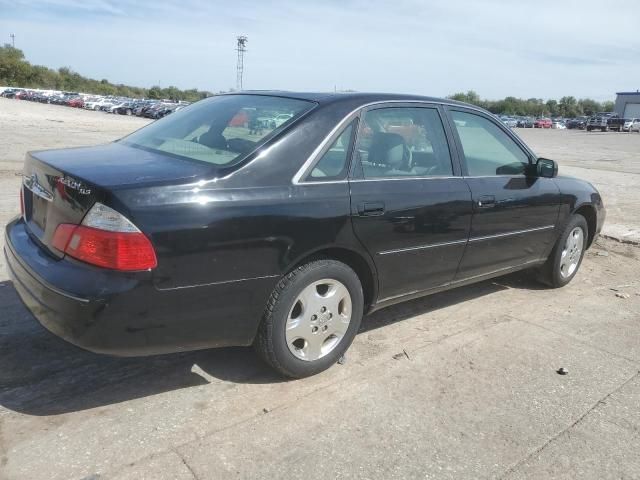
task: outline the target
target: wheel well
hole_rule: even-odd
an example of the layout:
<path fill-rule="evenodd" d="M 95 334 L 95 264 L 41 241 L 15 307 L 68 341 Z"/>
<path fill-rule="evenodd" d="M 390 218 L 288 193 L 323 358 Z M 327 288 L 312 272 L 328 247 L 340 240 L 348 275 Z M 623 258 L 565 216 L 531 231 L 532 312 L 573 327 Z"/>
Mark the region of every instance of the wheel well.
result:
<path fill-rule="evenodd" d="M 597 226 L 597 222 L 596 213 L 594 207 L 587 205 L 583 205 L 573 213 L 583 216 L 586 219 L 588 228 L 587 237 L 587 248 L 589 248 L 592 244 Z"/>
<path fill-rule="evenodd" d="M 351 250 L 340 248 L 327 248 L 314 253 L 298 262 L 296 266 L 304 264 L 319 258 L 330 258 L 341 262 L 352 268 L 359 278 L 362 285 L 364 300 L 365 313 L 373 303 L 377 290 L 377 286 L 373 272 L 367 261 L 359 254 Z"/>

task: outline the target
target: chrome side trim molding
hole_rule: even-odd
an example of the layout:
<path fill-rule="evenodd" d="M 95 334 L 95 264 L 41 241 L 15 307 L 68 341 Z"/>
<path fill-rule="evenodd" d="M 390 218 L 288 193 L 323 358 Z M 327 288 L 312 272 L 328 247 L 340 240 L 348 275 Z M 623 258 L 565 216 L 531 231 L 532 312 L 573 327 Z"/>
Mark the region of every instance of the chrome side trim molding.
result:
<path fill-rule="evenodd" d="M 332 184 L 343 184 L 348 183 L 348 179 L 343 179 L 339 180 L 317 181 L 309 181 L 298 183 L 294 185 L 301 186 L 325 185 Z"/>
<path fill-rule="evenodd" d="M 544 226 L 538 227 L 533 228 L 520 230 L 498 234 L 470 238 L 468 242 L 473 242 L 489 240 L 499 238 L 511 236 L 545 230 L 554 229 L 556 225 L 548 225 Z"/>
<path fill-rule="evenodd" d="M 395 295 L 379 300 L 375 303 L 377 304 L 400 298 L 417 294 L 431 290 L 432 289 L 428 289 L 426 290 L 416 290 L 401 294 Z M 439 287 L 434 287 L 437 288 L 441 288 Z"/>
<path fill-rule="evenodd" d="M 382 251 L 376 253 L 379 255 L 384 255 L 408 252 L 412 251 L 428 249 L 473 242 L 489 240 L 499 238 L 545 230 L 554 229 L 556 225 L 547 225 L 545 226 L 532 228 L 492 235 L 477 237 L 473 237 L 469 239 L 464 239 L 453 241 L 430 244 L 416 246 Z"/>
<path fill-rule="evenodd" d="M 302 183 L 307 184 L 321 184 L 326 182 L 319 181 L 307 182 L 302 182 L 302 177 L 316 160 L 319 155 L 333 138 L 335 134 L 341 130 L 348 122 L 352 120 L 355 116 L 363 107 L 358 107 L 350 112 L 339 122 L 338 122 L 325 138 L 317 146 L 293 177 L 292 182 L 295 186 Z"/>
<path fill-rule="evenodd" d="M 201 287 L 220 285 L 236 283 L 248 281 L 259 280 L 274 278 L 279 278 L 281 275 L 266 275 L 268 276 L 263 276 L 248 278 L 237 279 L 214 282 L 203 284 L 181 286 L 165 288 L 156 287 L 157 290 L 162 291 L 169 291 Z"/>
<path fill-rule="evenodd" d="M 458 179 L 462 180 L 464 178 L 460 176 L 407 176 L 405 177 L 401 176 L 396 177 L 381 177 L 365 179 L 350 179 L 349 182 L 352 183 L 377 182 L 384 181 L 392 181 L 403 180 L 407 181 L 412 180 L 439 180 L 454 179 Z"/>
<path fill-rule="evenodd" d="M 412 251 L 427 249 L 436 248 L 440 247 L 467 243 L 467 239 L 463 239 L 465 240 L 460 240 L 430 244 L 412 247 L 403 248 L 384 251 L 378 252 L 378 255 L 385 255 L 398 253 L 402 253 Z"/>

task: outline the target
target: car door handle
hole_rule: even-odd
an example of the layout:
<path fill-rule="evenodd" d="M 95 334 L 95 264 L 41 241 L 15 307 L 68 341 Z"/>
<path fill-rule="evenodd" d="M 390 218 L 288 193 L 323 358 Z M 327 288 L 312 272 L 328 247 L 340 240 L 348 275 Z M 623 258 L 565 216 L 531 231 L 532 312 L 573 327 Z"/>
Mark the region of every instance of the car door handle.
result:
<path fill-rule="evenodd" d="M 491 208 L 495 206 L 496 204 L 495 196 L 491 195 L 483 195 L 478 198 L 476 202 L 476 206 L 479 208 Z"/>
<path fill-rule="evenodd" d="M 361 216 L 376 216 L 383 215 L 385 210 L 385 206 L 383 202 L 363 202 L 358 205 L 358 214 Z"/>

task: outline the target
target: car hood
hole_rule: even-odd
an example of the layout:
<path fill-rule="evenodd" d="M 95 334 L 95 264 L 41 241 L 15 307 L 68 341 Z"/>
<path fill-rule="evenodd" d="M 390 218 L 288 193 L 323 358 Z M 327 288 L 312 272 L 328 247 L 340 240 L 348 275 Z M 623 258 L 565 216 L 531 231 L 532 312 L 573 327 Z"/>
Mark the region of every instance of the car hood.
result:
<path fill-rule="evenodd" d="M 118 142 L 114 142 L 106 145 L 56 150 L 29 152 L 32 156 L 52 166 L 61 171 L 69 173 L 75 177 L 97 185 L 114 189 L 135 185 L 141 186 L 145 185 L 164 184 L 174 181 L 180 181 L 192 179 L 209 174 L 214 170 L 212 166 L 205 163 L 178 158 L 131 147 Z"/>

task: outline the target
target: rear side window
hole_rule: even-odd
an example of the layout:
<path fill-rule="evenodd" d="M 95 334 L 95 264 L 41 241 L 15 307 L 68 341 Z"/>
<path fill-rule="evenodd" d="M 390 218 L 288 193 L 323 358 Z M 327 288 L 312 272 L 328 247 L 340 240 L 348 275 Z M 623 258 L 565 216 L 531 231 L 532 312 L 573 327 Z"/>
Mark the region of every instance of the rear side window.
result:
<path fill-rule="evenodd" d="M 452 115 L 463 149 L 469 176 L 517 175 L 524 174 L 526 166 L 530 163 L 528 156 L 515 141 L 510 138 L 503 130 L 491 121 L 481 116 L 469 113 L 457 111 L 451 111 Z"/>
<path fill-rule="evenodd" d="M 308 180 L 317 181 L 343 179 L 346 175 L 347 163 L 353 130 L 353 122 L 347 126 L 317 163 L 309 175 Z"/>
<path fill-rule="evenodd" d="M 372 110 L 366 112 L 356 148 L 365 178 L 453 176 L 451 158 L 443 126 L 437 109 L 431 108 L 403 107 L 391 107 Z"/>
<path fill-rule="evenodd" d="M 254 150 L 313 107 L 315 103 L 302 100 L 262 95 L 223 95 L 203 100 L 169 115 L 137 131 L 121 140 L 124 144 L 136 147 L 227 167 L 239 162 Z"/>

